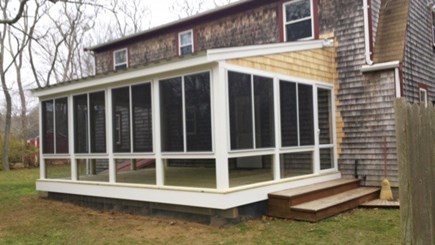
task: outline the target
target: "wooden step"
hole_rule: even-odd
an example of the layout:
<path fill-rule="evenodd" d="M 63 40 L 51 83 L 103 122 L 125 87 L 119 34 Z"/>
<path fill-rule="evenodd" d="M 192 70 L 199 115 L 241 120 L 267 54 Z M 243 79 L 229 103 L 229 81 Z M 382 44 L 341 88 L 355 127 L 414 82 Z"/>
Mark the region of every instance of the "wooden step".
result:
<path fill-rule="evenodd" d="M 289 208 L 296 205 L 326 197 L 344 192 L 359 187 L 361 181 L 357 179 L 338 179 L 334 180 L 320 183 L 307 186 L 269 193 L 268 197 L 268 215 L 275 217 L 288 218 Z"/>
<path fill-rule="evenodd" d="M 356 208 L 361 204 L 368 201 L 373 200 L 379 197 L 380 188 L 370 187 L 360 187 L 357 188 L 316 200 L 296 205 L 290 207 L 289 218 L 299 220 L 314 222 L 316 222 L 320 220 L 346 211 Z"/>

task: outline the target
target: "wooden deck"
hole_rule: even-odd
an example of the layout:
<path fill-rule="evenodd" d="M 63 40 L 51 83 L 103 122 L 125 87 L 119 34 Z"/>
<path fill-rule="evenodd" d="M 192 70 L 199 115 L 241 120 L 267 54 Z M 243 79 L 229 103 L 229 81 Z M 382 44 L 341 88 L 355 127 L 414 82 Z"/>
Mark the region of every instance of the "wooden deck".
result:
<path fill-rule="evenodd" d="M 339 179 L 303 187 L 280 191 L 269 194 L 268 205 L 268 213 L 270 216 L 314 222 L 352 209 L 357 207 L 361 204 L 379 197 L 379 188 L 365 187 L 359 187 L 359 180 L 349 180 Z"/>

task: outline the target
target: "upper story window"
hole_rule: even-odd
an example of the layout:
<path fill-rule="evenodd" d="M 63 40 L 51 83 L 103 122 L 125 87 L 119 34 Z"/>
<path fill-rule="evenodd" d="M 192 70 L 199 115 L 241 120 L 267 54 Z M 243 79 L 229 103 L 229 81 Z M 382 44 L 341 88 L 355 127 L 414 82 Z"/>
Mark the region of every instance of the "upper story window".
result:
<path fill-rule="evenodd" d="M 293 41 L 301 39 L 305 39 L 314 38 L 314 34 L 313 7 L 312 0 L 295 0 L 283 4 L 283 8 L 284 14 L 284 36 L 286 41 Z"/>
<path fill-rule="evenodd" d="M 123 49 L 115 50 L 113 54 L 114 68 L 114 70 L 123 69 L 128 67 L 128 55 L 127 48 L 125 48 Z"/>
<path fill-rule="evenodd" d="M 187 31 L 179 33 L 179 55 L 182 55 L 192 53 L 194 52 L 193 45 L 193 32 L 194 31 L 191 30 Z"/>
<path fill-rule="evenodd" d="M 420 87 L 419 90 L 419 99 L 420 105 L 425 105 L 426 108 L 428 104 L 428 102 L 427 89 L 423 88 Z"/>

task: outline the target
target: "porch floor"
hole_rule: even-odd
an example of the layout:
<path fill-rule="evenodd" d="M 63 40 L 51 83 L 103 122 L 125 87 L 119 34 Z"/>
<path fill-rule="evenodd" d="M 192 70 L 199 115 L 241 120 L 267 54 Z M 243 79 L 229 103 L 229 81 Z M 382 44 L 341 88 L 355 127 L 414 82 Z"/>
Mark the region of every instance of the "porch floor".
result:
<path fill-rule="evenodd" d="M 176 167 L 165 168 L 165 185 L 170 186 L 204 188 L 216 188 L 216 180 L 215 169 L 211 168 L 198 168 Z M 273 180 L 273 172 L 269 169 L 246 169 L 240 170 L 231 170 L 229 175 L 230 179 L 230 187 L 234 187 L 269 181 Z M 156 185 L 155 169 L 141 169 L 143 170 L 129 171 L 125 171 L 117 173 L 117 183 L 143 184 L 150 185 Z M 108 174 L 101 174 L 99 175 L 88 175 L 80 177 L 79 180 L 90 181 L 108 181 Z M 291 177 L 307 174 L 311 174 L 301 171 L 295 171 Z"/>

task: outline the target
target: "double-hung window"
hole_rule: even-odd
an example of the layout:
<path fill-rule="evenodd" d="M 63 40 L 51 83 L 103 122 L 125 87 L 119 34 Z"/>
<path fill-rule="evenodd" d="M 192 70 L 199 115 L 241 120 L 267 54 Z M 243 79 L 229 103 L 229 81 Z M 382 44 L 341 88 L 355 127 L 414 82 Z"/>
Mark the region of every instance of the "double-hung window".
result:
<path fill-rule="evenodd" d="M 189 31 L 186 31 L 179 33 L 179 55 L 183 55 L 192 53 L 194 52 L 193 43 L 193 31 L 191 30 L 187 30 Z"/>
<path fill-rule="evenodd" d="M 286 41 L 293 41 L 303 39 L 307 39 L 314 38 L 314 31 L 313 4 L 312 0 L 295 0 L 283 4 L 283 8 L 284 14 L 284 35 Z"/>
<path fill-rule="evenodd" d="M 116 50 L 113 52 L 114 70 L 124 69 L 128 67 L 128 55 L 127 48 L 125 48 L 123 49 Z"/>

